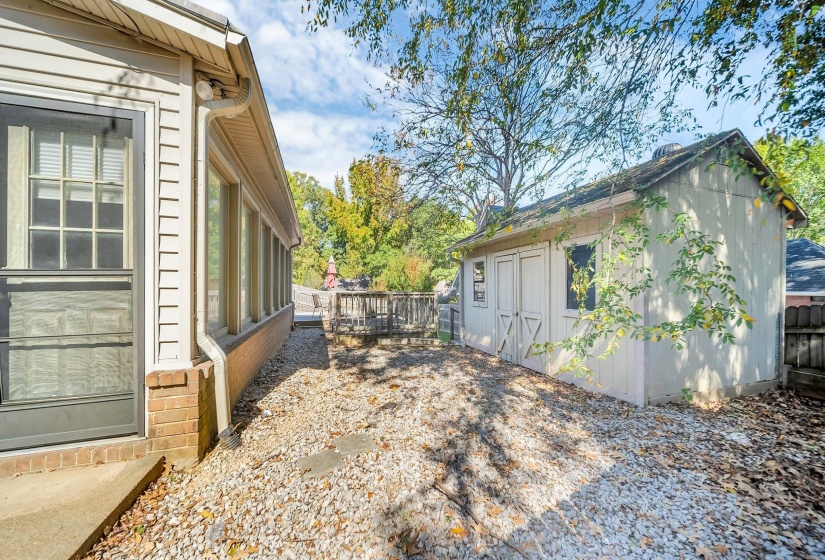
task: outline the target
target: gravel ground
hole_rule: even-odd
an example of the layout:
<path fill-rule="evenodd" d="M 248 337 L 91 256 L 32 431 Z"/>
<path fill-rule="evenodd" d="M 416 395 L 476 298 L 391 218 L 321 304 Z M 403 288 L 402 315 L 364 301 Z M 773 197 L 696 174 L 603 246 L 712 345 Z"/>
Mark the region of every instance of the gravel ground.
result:
<path fill-rule="evenodd" d="M 265 365 L 236 408 L 234 420 L 241 423 L 243 446 L 231 452 L 216 448 L 195 468 L 169 472 L 142 497 L 88 556 L 96 558 L 564 558 L 629 557 L 642 558 L 825 558 L 824 406 L 781 391 L 704 406 L 676 405 L 641 409 L 558 382 L 475 351 L 456 347 L 347 349 L 331 346 L 320 330 L 298 330 L 291 335 L 283 350 Z M 332 447 L 332 439 L 352 433 L 367 434 L 377 445 L 376 450 L 343 458 L 344 467 L 320 478 L 305 478 L 296 465 L 297 459 Z"/>

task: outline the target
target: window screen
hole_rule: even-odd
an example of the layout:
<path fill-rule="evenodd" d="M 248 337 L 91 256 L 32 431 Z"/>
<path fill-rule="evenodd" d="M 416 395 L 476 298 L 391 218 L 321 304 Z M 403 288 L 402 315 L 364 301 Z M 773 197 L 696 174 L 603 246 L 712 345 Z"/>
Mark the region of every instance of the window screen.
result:
<path fill-rule="evenodd" d="M 482 303 L 486 302 L 485 261 L 473 261 L 473 301 Z"/>
<path fill-rule="evenodd" d="M 595 262 L 591 263 L 594 253 L 594 248 L 586 245 L 576 245 L 569 249 L 569 260 L 567 263 L 567 283 L 566 287 L 567 301 L 567 309 L 573 310 L 579 308 L 581 303 L 576 292 L 573 290 L 574 271 L 582 269 L 589 269 L 595 266 Z M 595 286 L 591 285 L 586 291 L 584 301 L 584 307 L 588 310 L 593 310 L 595 307 Z M 589 278 L 593 278 L 593 270 L 589 270 Z"/>
<path fill-rule="evenodd" d="M 228 187 L 224 181 L 210 167 L 208 181 L 208 192 L 207 225 L 208 234 L 207 247 L 207 274 L 208 320 L 210 330 L 217 331 L 227 326 L 226 251 L 226 234 Z"/>

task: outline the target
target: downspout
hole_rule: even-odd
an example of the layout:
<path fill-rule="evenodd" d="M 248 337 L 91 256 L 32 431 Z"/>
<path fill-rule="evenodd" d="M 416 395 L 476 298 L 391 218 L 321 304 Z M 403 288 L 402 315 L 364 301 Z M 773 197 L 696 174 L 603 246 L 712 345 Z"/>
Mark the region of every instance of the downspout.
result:
<path fill-rule="evenodd" d="M 248 78 L 240 78 L 239 83 L 241 90 L 236 97 L 206 102 L 197 107 L 196 136 L 197 140 L 196 193 L 195 201 L 196 209 L 196 341 L 198 345 L 214 364 L 216 409 L 219 437 L 221 446 L 228 449 L 234 449 L 241 445 L 241 440 L 231 424 L 231 409 L 226 354 L 208 332 L 207 267 L 207 176 L 208 157 L 209 125 L 212 120 L 219 117 L 233 117 L 243 112 L 249 107 L 252 96 L 252 87 Z"/>

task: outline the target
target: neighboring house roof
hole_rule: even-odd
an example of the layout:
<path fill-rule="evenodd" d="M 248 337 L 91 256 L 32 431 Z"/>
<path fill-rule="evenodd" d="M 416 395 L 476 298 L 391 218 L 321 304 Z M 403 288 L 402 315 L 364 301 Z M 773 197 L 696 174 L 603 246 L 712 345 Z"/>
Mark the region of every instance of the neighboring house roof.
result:
<path fill-rule="evenodd" d="M 254 86 L 250 108 L 243 113 L 222 123 L 236 145 L 237 150 L 255 181 L 264 189 L 267 200 L 294 244 L 301 242 L 301 232 L 294 203 L 267 105 L 247 36 L 232 25 L 227 18 L 188 0 L 61 0 L 52 4 L 109 26 L 129 35 L 173 51 L 194 57 L 196 72 L 221 80 L 223 92 L 232 97 L 239 92 L 238 78 L 249 78 Z"/>
<path fill-rule="evenodd" d="M 788 240 L 786 252 L 786 294 L 791 295 L 825 295 L 825 247 L 807 239 L 801 238 Z"/>
<path fill-rule="evenodd" d="M 771 173 L 757 153 L 739 130 L 735 129 L 711 136 L 633 167 L 550 197 L 515 211 L 511 216 L 502 220 L 498 229 L 492 238 L 486 228 L 481 228 L 469 236 L 455 243 L 450 250 L 485 242 L 502 236 L 504 232 L 522 232 L 531 226 L 540 225 L 541 221 L 559 213 L 564 208 L 573 210 L 595 202 L 608 200 L 612 196 L 616 201 L 621 195 L 643 190 L 663 178 L 684 166 L 699 160 L 705 153 L 723 143 L 741 139 L 745 141 L 747 147 L 743 156 L 753 165 L 766 172 Z M 791 214 L 797 227 L 804 226 L 808 220 L 804 211 L 798 207 Z"/>

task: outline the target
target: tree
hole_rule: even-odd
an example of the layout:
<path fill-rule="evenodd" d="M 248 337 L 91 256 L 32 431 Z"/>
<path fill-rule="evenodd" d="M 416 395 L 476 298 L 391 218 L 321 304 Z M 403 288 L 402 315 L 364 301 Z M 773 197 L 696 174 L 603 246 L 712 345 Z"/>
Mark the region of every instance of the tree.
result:
<path fill-rule="evenodd" d="M 328 255 L 331 251 L 326 234 L 329 227 L 328 213 L 331 201 L 331 193 L 321 185 L 315 178 L 299 172 L 287 173 L 290 187 L 295 204 L 303 237 L 303 245 L 293 250 L 293 282 L 309 287 L 318 288 L 322 284 L 327 264 Z"/>
<path fill-rule="evenodd" d="M 553 52 L 566 53 L 564 65 L 568 77 L 586 87 L 587 81 L 599 73 L 593 71 L 617 63 L 633 73 L 635 66 L 657 59 L 665 62 L 664 72 L 658 78 L 667 91 L 676 91 L 688 84 L 705 86 L 711 105 L 723 97 L 750 99 L 763 105 L 762 116 L 784 136 L 796 134 L 815 136 L 825 122 L 825 17 L 820 0 L 686 0 L 628 3 L 618 0 L 593 0 L 576 4 L 563 0 L 510 2 L 506 0 L 395 0 L 388 2 L 365 0 L 319 0 L 306 6 L 313 16 L 310 26 L 316 28 L 340 17 L 349 17 L 348 34 L 357 42 L 366 41 L 373 56 L 391 60 L 400 74 L 420 75 L 446 34 L 455 38 L 459 57 L 451 71 L 452 79 L 458 86 L 451 97 L 457 110 L 467 112 L 474 99 L 467 87 L 472 70 L 474 54 L 483 48 L 488 28 L 512 29 L 519 40 L 509 46 L 529 54 L 525 71 L 537 59 Z M 638 45 L 633 57 L 610 61 L 603 47 L 631 43 Z M 751 77 L 744 66 L 750 55 L 766 61 L 760 77 Z M 406 18 L 409 29 L 395 29 L 396 24 Z M 632 91 L 617 91 L 624 98 Z"/>
<path fill-rule="evenodd" d="M 784 132 L 814 133 L 822 126 L 823 27 L 818 5 L 783 1 L 713 0 L 705 6 L 693 0 L 650 3 L 626 3 L 619 0 L 595 0 L 579 3 L 556 0 L 453 0 L 417 1 L 317 0 L 312 26 L 323 25 L 333 17 L 353 14 L 348 32 L 357 41 L 367 41 L 372 55 L 391 62 L 393 78 L 428 87 L 431 68 L 445 86 L 440 102 L 451 126 L 466 136 L 479 129 L 477 116 L 496 87 L 512 94 L 509 76 L 527 74 L 544 62 L 551 65 L 553 80 L 542 86 L 582 100 L 599 100 L 593 120 L 580 122 L 578 127 L 613 154 L 611 170 L 623 170 L 658 136 L 651 123 L 660 130 L 687 129 L 691 119 L 675 106 L 676 95 L 687 86 L 705 85 L 712 105 L 722 96 L 763 101 L 763 116 Z M 689 331 L 701 329 L 725 342 L 733 342 L 732 327 L 752 323 L 727 265 L 717 256 L 720 243 L 698 229 L 685 213 L 670 213 L 663 199 L 645 199 L 629 217 L 619 210 L 609 196 L 612 219 L 607 220 L 593 244 L 607 247 L 599 272 L 587 274 L 593 263 L 573 269 L 580 297 L 598 286 L 596 309 L 587 314 L 582 300 L 576 334 L 543 348 L 550 351 L 560 347 L 572 353 L 567 370 L 587 376 L 589 357 L 611 354 L 624 336 L 653 341 L 666 340 L 681 348 Z M 630 303 L 650 286 L 651 271 L 637 270 L 640 252 L 650 243 L 670 244 L 676 257 L 667 277 L 688 309 L 682 316 L 656 325 L 645 325 Z M 773 56 L 764 76 L 753 84 L 742 72 L 745 56 L 761 46 Z M 794 207 L 783 191 L 788 180 L 771 174 L 760 176 L 766 192 L 761 199 Z M 647 212 L 669 212 L 671 228 L 652 237 L 640 216 Z M 757 172 L 740 157 L 745 147 L 742 142 L 718 155 L 726 164 L 743 173 Z M 471 145 L 458 141 L 445 153 L 458 163 Z M 577 151 L 586 166 L 601 154 Z M 408 17 L 409 29 L 393 29 L 399 18 Z M 464 182 L 484 194 L 489 183 Z M 452 55 L 446 65 L 440 61 L 441 52 Z M 555 145 L 541 145 L 550 155 Z M 595 350 L 603 340 L 607 350 Z M 478 171 L 471 178 L 486 179 Z M 512 59 L 516 67 L 504 70 Z M 492 150 L 501 156 L 502 145 Z M 395 36 L 402 37 L 396 50 Z"/>
<path fill-rule="evenodd" d="M 756 143 L 755 147 L 777 173 L 789 178 L 788 189 L 808 215 L 808 227 L 804 228 L 788 230 L 788 238 L 804 237 L 821 244 L 825 244 L 825 144 L 820 138 L 810 141 L 798 139 L 787 143 L 777 136 L 767 136 Z"/>

